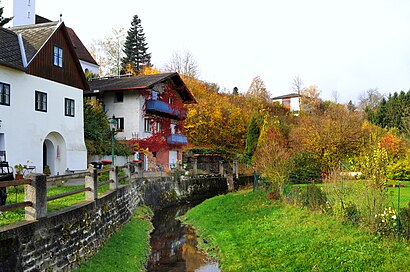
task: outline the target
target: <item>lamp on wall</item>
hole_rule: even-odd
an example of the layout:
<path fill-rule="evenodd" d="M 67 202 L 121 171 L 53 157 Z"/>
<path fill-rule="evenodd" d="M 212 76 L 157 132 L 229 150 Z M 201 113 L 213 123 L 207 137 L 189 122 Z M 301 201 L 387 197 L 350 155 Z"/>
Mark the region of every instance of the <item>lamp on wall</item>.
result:
<path fill-rule="evenodd" d="M 109 122 L 110 126 L 112 145 L 112 165 L 114 166 L 115 148 L 115 143 L 114 134 L 117 127 L 117 120 L 113 114 L 112 118 L 110 118 Z"/>

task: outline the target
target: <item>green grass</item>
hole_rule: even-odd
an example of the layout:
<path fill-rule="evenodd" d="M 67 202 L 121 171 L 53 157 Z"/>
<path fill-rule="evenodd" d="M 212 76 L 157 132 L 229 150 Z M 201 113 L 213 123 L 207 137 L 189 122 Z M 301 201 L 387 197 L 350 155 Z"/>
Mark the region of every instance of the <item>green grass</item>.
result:
<path fill-rule="evenodd" d="M 57 211 L 81 202 L 85 200 L 85 193 L 81 193 L 47 202 L 48 213 L 49 212 Z M 6 225 L 17 221 L 24 220 L 25 212 L 23 208 L 18 209 L 14 210 L 0 213 L 0 226 Z M 15 186 L 13 187 L 8 187 L 7 190 L 8 195 L 6 204 L 11 204 L 15 203 L 24 202 L 24 186 Z M 47 196 L 50 196 L 63 193 L 80 189 L 85 187 L 83 185 L 74 186 L 52 187 L 47 190 Z M 109 188 L 109 184 L 102 186 L 98 189 L 100 195 L 104 193 Z"/>
<path fill-rule="evenodd" d="M 210 242 L 201 244 L 210 254 L 216 254 L 222 271 L 308 271 L 312 270 L 331 271 L 408 271 L 410 264 L 410 244 L 379 238 L 359 228 L 343 224 L 331 217 L 311 212 L 305 209 L 275 203 L 270 200 L 262 193 L 238 192 L 210 199 L 189 211 L 186 216 L 186 221 L 194 225 L 202 238 L 206 238 Z"/>
<path fill-rule="evenodd" d="M 123 227 L 123 228 L 113 235 L 100 251 L 89 261 L 81 265 L 79 269 L 75 270 L 76 272 L 115 271 L 144 271 L 144 268 L 147 262 L 150 250 L 149 239 L 150 235 L 149 235 L 153 228 L 150 220 L 153 214 L 149 208 L 145 206 L 139 206 L 136 210 L 130 222 Z"/>

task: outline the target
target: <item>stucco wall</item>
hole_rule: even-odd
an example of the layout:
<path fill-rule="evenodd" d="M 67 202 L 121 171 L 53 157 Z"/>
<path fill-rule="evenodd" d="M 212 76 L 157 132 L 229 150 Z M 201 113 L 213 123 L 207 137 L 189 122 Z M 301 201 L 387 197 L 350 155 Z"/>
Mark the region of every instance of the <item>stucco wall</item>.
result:
<path fill-rule="evenodd" d="M 67 168 L 78 170 L 87 168 L 87 157 L 83 131 L 83 91 L 79 89 L 71 87 L 26 74 L 26 73 L 2 66 L 0 66 L 0 82 L 10 84 L 10 106 L 0 105 L 0 119 L 2 120 L 0 132 L 4 134 L 5 148 L 7 152 L 7 159 L 12 167 L 17 164 L 27 164 L 36 166 L 37 172 L 42 172 L 43 168 L 43 142 L 50 133 L 58 133 L 64 139 L 65 147 L 55 151 L 56 160 L 61 160 L 58 164 L 60 168 L 55 170 L 52 174 L 61 173 Z M 47 93 L 47 112 L 35 111 L 35 91 L 39 91 Z M 73 99 L 75 102 L 75 117 L 64 116 L 65 98 Z M 60 154 L 65 149 L 66 154 Z"/>

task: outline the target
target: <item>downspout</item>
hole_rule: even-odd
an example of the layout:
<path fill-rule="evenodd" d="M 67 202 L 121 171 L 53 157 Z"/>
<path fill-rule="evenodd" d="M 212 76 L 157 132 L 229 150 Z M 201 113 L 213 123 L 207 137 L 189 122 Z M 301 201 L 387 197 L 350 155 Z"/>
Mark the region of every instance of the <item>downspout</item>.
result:
<path fill-rule="evenodd" d="M 20 49 L 21 53 L 22 60 L 24 68 L 26 68 L 28 64 L 27 63 L 27 59 L 25 50 L 24 45 L 23 39 L 21 34 L 19 34 L 17 35 Z"/>

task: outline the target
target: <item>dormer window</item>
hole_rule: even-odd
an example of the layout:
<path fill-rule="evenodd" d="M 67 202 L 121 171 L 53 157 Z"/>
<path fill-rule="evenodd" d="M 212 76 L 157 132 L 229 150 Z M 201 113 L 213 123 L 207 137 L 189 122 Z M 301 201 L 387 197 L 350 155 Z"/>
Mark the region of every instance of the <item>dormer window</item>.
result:
<path fill-rule="evenodd" d="M 55 45 L 54 48 L 54 65 L 59 67 L 63 67 L 63 49 L 60 47 Z"/>

